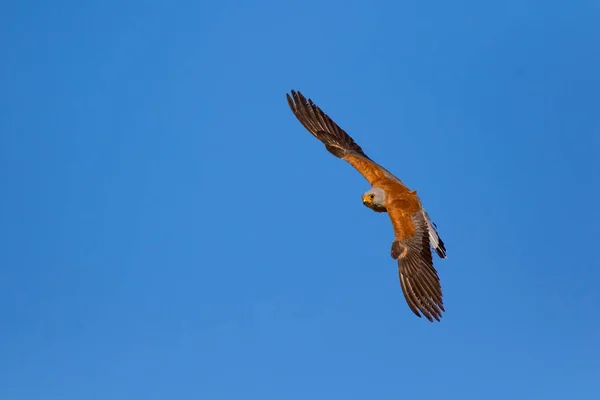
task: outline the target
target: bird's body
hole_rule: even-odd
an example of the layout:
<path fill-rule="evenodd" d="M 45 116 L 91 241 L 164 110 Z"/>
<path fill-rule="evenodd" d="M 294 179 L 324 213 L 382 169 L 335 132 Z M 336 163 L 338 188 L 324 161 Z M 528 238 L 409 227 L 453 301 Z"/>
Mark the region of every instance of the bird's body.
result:
<path fill-rule="evenodd" d="M 358 144 L 319 108 L 311 100 L 307 100 L 300 92 L 292 91 L 287 97 L 290 107 L 295 115 L 305 128 L 325 145 L 326 149 L 335 156 L 348 162 L 363 175 L 372 187 L 362 195 L 363 204 L 377 212 L 388 212 L 395 234 L 390 256 L 398 260 L 399 275 L 402 291 L 411 310 L 420 318 L 422 313 L 429 321 L 439 320 L 444 310 L 442 291 L 438 275 L 433 265 L 431 246 L 441 258 L 445 258 L 446 250 L 443 242 L 440 238 L 434 225 L 425 211 L 416 192 L 408 188 L 395 176 L 369 158 Z"/>

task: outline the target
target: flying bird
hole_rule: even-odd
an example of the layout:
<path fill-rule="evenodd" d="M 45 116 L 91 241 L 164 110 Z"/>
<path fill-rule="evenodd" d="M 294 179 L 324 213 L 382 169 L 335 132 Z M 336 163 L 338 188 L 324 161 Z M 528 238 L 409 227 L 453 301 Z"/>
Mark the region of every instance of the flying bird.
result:
<path fill-rule="evenodd" d="M 299 92 L 293 90 L 285 96 L 292 111 L 301 124 L 315 137 L 322 142 L 331 154 L 348 162 L 373 186 L 361 196 L 364 205 L 376 212 L 388 212 L 395 234 L 391 247 L 391 257 L 397 261 L 401 288 L 409 308 L 419 317 L 423 315 L 430 321 L 439 321 L 445 311 L 443 304 L 443 295 L 439 277 L 434 267 L 431 248 L 433 248 L 440 258 L 446 258 L 446 251 L 444 243 L 438 234 L 436 225 L 432 221 L 422 205 L 415 189 L 411 190 L 396 177 L 384 168 L 369 158 L 358 144 L 310 99 L 307 99 Z"/>

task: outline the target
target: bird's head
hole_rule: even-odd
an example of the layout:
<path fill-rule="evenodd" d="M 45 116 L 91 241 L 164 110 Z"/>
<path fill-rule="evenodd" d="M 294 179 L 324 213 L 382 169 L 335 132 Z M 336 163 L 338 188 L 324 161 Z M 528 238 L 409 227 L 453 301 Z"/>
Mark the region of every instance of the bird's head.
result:
<path fill-rule="evenodd" d="M 384 206 L 385 200 L 385 192 L 382 188 L 374 187 L 362 195 L 362 200 L 364 205 L 377 212 L 383 212 L 387 211 L 385 205 Z"/>

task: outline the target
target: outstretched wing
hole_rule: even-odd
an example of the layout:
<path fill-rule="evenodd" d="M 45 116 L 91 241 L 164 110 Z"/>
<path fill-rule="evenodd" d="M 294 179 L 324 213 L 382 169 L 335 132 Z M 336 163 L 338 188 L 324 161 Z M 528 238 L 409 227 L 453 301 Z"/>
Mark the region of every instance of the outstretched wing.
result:
<path fill-rule="evenodd" d="M 421 210 L 410 212 L 402 207 L 387 207 L 395 232 L 395 239 L 392 245 L 391 254 L 393 258 L 398 260 L 399 277 L 402 290 L 405 298 L 411 310 L 419 317 L 423 314 L 429 321 L 440 320 L 444 311 L 442 289 L 438 275 L 433 265 L 428 224 L 425 214 Z"/>
<path fill-rule="evenodd" d="M 399 180 L 382 167 L 370 159 L 364 152 L 360 146 L 310 99 L 307 100 L 301 93 L 291 90 L 291 94 L 286 94 L 289 105 L 292 111 L 302 125 L 314 136 L 323 143 L 328 151 L 335 156 L 345 160 L 358 170 L 371 184 L 379 179 L 386 178 Z"/>

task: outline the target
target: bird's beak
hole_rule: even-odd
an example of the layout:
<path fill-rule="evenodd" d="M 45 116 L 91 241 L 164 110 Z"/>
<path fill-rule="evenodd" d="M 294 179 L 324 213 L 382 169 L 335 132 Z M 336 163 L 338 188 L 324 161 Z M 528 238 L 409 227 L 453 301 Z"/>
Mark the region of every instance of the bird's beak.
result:
<path fill-rule="evenodd" d="M 371 203 L 371 201 L 369 197 L 367 196 L 362 196 L 362 198 L 363 204 L 367 205 Z"/>

